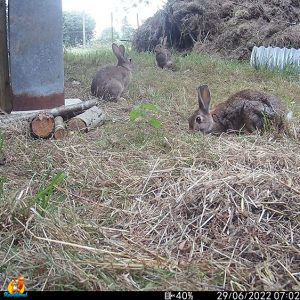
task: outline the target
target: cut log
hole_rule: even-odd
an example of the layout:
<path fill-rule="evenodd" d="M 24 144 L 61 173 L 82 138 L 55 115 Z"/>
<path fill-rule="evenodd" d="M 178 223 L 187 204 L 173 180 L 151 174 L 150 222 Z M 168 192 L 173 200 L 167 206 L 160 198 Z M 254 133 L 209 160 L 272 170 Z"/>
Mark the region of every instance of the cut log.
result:
<path fill-rule="evenodd" d="M 78 130 L 83 132 L 87 132 L 92 128 L 102 123 L 104 119 L 104 115 L 102 110 L 98 107 L 94 106 L 83 113 L 75 117 L 74 117 L 68 121 L 68 129 L 72 131 L 76 131 Z"/>
<path fill-rule="evenodd" d="M 55 119 L 55 125 L 54 138 L 58 140 L 60 140 L 64 138 L 66 134 L 65 125 L 62 117 L 61 116 L 57 116 Z"/>
<path fill-rule="evenodd" d="M 54 131 L 55 125 L 54 116 L 50 114 L 46 113 L 39 113 L 31 122 L 30 127 L 32 135 L 39 138 L 47 138 L 51 137 Z"/>
<path fill-rule="evenodd" d="M 93 100 L 84 101 L 84 102 L 76 104 L 54 108 L 49 111 L 54 117 L 59 116 L 68 117 L 72 117 L 77 115 L 83 111 L 84 111 L 96 105 L 97 105 L 98 101 L 97 99 L 93 99 Z"/>
<path fill-rule="evenodd" d="M 47 113 L 53 115 L 54 117 L 59 116 L 63 116 L 61 117 L 67 118 L 75 116 L 85 110 L 94 106 L 98 103 L 98 100 L 94 99 L 92 100 L 84 101 L 84 102 L 77 104 L 65 106 L 61 106 L 56 108 L 50 109 L 45 110 L 40 112 L 36 112 L 17 114 L 0 115 L 0 129 L 4 129 L 12 127 L 16 125 L 19 127 L 22 126 L 28 122 L 28 123 L 40 113 Z"/>
<path fill-rule="evenodd" d="M 82 120 L 78 118 L 74 117 L 74 118 L 69 120 L 68 125 L 68 129 L 71 131 L 77 131 L 88 132 L 86 123 Z"/>

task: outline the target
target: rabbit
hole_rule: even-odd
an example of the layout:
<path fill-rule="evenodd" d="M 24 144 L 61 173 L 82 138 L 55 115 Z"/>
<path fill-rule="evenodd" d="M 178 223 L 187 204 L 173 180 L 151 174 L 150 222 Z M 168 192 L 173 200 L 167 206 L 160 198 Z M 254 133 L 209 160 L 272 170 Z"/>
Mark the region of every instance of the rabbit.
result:
<path fill-rule="evenodd" d="M 118 60 L 117 66 L 107 66 L 102 68 L 94 75 L 91 86 L 91 94 L 100 98 L 102 97 L 108 100 L 118 101 L 121 97 L 121 95 L 130 83 L 132 75 L 132 62 L 130 57 L 129 59 L 125 53 L 125 47 L 122 45 L 119 46 L 113 42 L 112 46 L 112 50 Z"/>
<path fill-rule="evenodd" d="M 233 132 L 250 133 L 256 130 L 263 131 L 268 124 L 276 127 L 280 131 L 285 129 L 285 123 L 284 121 L 285 111 L 280 100 L 273 95 L 261 91 L 243 90 L 238 92 L 230 97 L 226 101 L 219 104 L 211 111 L 208 109 L 210 108 L 211 96 L 210 91 L 207 85 L 201 85 L 197 88 L 198 96 L 198 101 L 199 107 L 192 115 L 189 119 L 189 129 L 193 131 L 200 131 L 207 134 L 220 134 L 224 132 Z"/>
<path fill-rule="evenodd" d="M 156 54 L 156 61 L 158 66 L 163 69 L 163 68 L 172 69 L 173 67 L 173 62 L 171 56 L 171 52 L 166 48 L 167 37 L 166 37 L 162 40 L 160 37 L 160 43 L 157 45 L 156 46 L 154 50 Z"/>

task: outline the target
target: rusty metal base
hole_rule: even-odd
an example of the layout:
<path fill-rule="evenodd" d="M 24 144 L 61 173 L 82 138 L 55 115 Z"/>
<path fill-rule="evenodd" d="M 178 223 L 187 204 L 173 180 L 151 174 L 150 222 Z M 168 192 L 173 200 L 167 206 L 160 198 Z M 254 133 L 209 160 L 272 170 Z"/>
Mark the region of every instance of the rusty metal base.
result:
<path fill-rule="evenodd" d="M 65 104 L 64 95 L 64 93 L 56 93 L 58 94 L 53 94 L 46 96 L 34 96 L 26 94 L 17 95 L 13 95 L 12 99 L 13 107 L 13 111 L 39 110 L 40 109 L 49 109 L 57 107 Z"/>

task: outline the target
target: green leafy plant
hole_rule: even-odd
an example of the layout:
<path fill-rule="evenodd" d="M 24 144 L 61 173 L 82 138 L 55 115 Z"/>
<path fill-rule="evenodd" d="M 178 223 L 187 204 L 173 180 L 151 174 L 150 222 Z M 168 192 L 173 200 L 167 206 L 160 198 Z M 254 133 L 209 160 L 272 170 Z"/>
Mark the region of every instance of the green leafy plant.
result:
<path fill-rule="evenodd" d="M 266 132 L 271 130 L 272 125 L 271 121 L 268 116 L 267 114 L 263 113 L 263 131 L 265 131 Z"/>
<path fill-rule="evenodd" d="M 55 187 L 65 179 L 66 175 L 62 172 L 60 172 L 51 179 L 49 183 L 45 186 L 40 187 L 40 188 L 36 196 L 34 198 L 32 203 L 39 204 L 42 209 L 42 213 L 48 208 L 50 204 L 50 200 L 54 193 L 54 191 Z"/>
<path fill-rule="evenodd" d="M 162 126 L 161 122 L 153 115 L 158 112 L 158 107 L 155 105 L 151 103 L 147 102 L 148 103 L 142 103 L 137 106 L 129 112 L 129 114 L 131 122 L 135 122 L 138 120 L 142 120 L 147 123 L 148 123 L 153 127 L 157 129 L 161 128 Z"/>

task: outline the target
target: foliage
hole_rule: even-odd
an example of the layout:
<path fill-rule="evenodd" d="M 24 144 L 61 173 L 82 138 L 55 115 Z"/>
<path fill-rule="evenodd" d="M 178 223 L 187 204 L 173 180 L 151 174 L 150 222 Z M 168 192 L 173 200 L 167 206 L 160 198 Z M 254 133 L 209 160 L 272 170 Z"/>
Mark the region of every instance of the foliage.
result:
<path fill-rule="evenodd" d="M 126 16 L 125 16 L 122 21 L 121 34 L 122 39 L 131 39 L 134 33 L 134 29 L 129 23 Z"/>
<path fill-rule="evenodd" d="M 126 12 L 127 11 L 131 8 L 136 8 L 140 6 L 140 5 L 144 5 L 146 6 L 150 4 L 150 1 L 148 0 L 121 0 L 121 3 L 123 3 L 123 8 Z"/>
<path fill-rule="evenodd" d="M 103 29 L 100 35 L 100 40 L 106 42 L 111 42 L 111 33 L 112 29 L 111 27 L 107 27 Z M 114 36 L 114 40 L 119 39 L 120 37 L 120 36 L 119 32 L 118 32 L 114 30 L 113 34 Z"/>
<path fill-rule="evenodd" d="M 157 129 L 161 128 L 161 122 L 150 113 L 157 112 L 158 110 L 157 106 L 151 103 L 142 103 L 131 110 L 129 114 L 131 122 L 134 122 L 140 119 L 144 120 L 144 122 L 148 123 L 153 127 Z"/>
<path fill-rule="evenodd" d="M 52 178 L 50 182 L 45 186 L 41 186 L 36 196 L 34 197 L 33 202 L 34 203 L 39 204 L 42 209 L 42 212 L 41 212 L 43 215 L 43 210 L 46 210 L 49 206 L 50 203 L 49 202 L 54 192 L 55 187 L 61 182 L 65 179 L 66 175 L 62 172 L 60 172 Z"/>
<path fill-rule="evenodd" d="M 65 46 L 75 46 L 83 43 L 83 12 L 74 12 L 64 11 L 63 14 L 63 41 Z M 90 41 L 94 35 L 94 31 L 96 24 L 95 20 L 89 15 L 85 14 L 85 22 L 86 42 Z"/>

